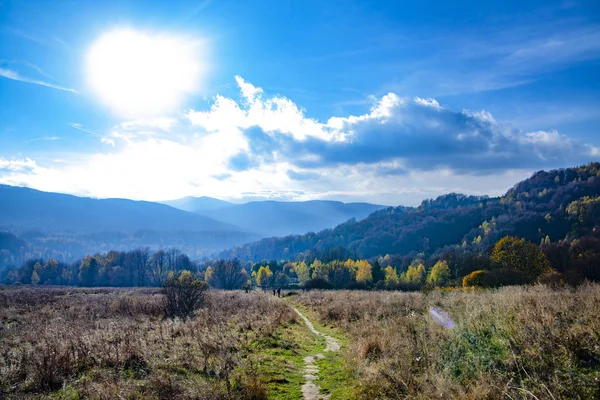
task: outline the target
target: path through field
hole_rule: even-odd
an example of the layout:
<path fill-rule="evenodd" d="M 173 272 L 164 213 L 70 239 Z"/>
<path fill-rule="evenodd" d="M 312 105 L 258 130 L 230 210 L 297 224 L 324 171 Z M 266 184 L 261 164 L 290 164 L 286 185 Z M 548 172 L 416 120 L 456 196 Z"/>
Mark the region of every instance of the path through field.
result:
<path fill-rule="evenodd" d="M 319 353 L 314 356 L 308 356 L 304 358 L 305 366 L 305 373 L 304 377 L 306 381 L 302 387 L 303 399 L 306 400 L 311 400 L 328 399 L 330 395 L 320 395 L 320 387 L 314 382 L 317 378 L 316 374 L 320 371 L 315 361 L 325 358 L 325 355 Z M 312 333 L 318 336 L 324 337 L 326 341 L 326 347 L 323 352 L 336 352 L 340 350 L 340 345 L 338 340 L 321 332 L 318 331 L 307 317 L 298 310 L 297 308 L 293 307 L 295 311 L 302 319 Z"/>

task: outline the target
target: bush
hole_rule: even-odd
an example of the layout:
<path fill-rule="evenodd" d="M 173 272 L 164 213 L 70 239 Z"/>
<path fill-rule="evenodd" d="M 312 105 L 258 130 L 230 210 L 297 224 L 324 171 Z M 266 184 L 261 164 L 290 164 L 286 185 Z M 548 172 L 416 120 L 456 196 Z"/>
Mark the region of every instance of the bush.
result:
<path fill-rule="evenodd" d="M 553 287 L 557 287 L 564 286 L 565 284 L 564 278 L 562 274 L 555 270 L 551 270 L 546 272 L 539 276 L 537 281 L 542 284 L 547 285 Z"/>
<path fill-rule="evenodd" d="M 335 286 L 324 279 L 320 278 L 315 278 L 305 282 L 303 288 L 307 290 L 316 289 L 333 289 L 334 287 Z"/>
<path fill-rule="evenodd" d="M 524 272 L 517 270 L 509 268 L 501 268 L 495 270 L 489 271 L 482 276 L 482 280 L 483 286 L 488 287 L 496 287 L 514 285 L 521 285 L 525 284 L 530 283 L 530 280 Z"/>
<path fill-rule="evenodd" d="M 352 290 L 367 290 L 369 289 L 369 285 L 365 282 L 359 281 L 355 282 L 353 282 L 347 285 L 346 285 L 345 289 Z"/>
<path fill-rule="evenodd" d="M 485 276 L 490 273 L 488 272 L 490 271 L 482 270 L 478 270 L 466 275 L 463 279 L 462 284 L 464 287 L 473 286 L 484 286 Z"/>
<path fill-rule="evenodd" d="M 168 278 L 164 281 L 162 293 L 164 297 L 165 311 L 168 317 L 174 317 L 187 318 L 193 316 L 194 312 L 203 305 L 208 284 L 198 279 L 195 279 L 189 271 L 183 270 L 178 278 L 175 278 L 174 274 L 170 273 Z"/>

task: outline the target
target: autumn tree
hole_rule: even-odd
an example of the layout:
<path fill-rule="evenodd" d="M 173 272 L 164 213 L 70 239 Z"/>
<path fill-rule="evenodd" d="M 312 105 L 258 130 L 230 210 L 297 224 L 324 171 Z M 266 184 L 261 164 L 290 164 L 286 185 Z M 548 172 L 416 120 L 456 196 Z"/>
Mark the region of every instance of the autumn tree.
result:
<path fill-rule="evenodd" d="M 437 286 L 446 284 L 450 280 L 451 274 L 447 261 L 439 260 L 432 268 L 427 278 L 427 283 L 433 285 Z"/>
<path fill-rule="evenodd" d="M 385 284 L 388 286 L 393 285 L 397 285 L 399 282 L 398 276 L 396 271 L 394 267 L 390 266 L 389 266 L 384 269 L 385 273 Z"/>
<path fill-rule="evenodd" d="M 526 274 L 528 278 L 532 280 L 546 271 L 550 269 L 550 264 L 544 252 L 536 245 L 521 238 L 506 236 L 498 241 L 494 246 L 490 258 L 495 267 L 500 268 L 506 268 L 521 271 Z"/>
<path fill-rule="evenodd" d="M 357 262 L 356 282 L 362 282 L 367 283 L 372 281 L 373 280 L 372 269 L 371 265 L 365 260 L 361 260 Z"/>
<path fill-rule="evenodd" d="M 273 274 L 269 266 L 261 266 L 258 271 L 256 278 L 257 285 L 262 288 L 266 288 L 270 286 L 273 275 Z"/>
<path fill-rule="evenodd" d="M 426 277 L 426 271 L 424 266 L 421 262 L 418 266 L 412 265 L 409 266 L 407 271 L 401 275 L 401 280 L 406 283 L 417 284 L 421 284 L 425 283 Z"/>
<path fill-rule="evenodd" d="M 36 270 L 35 269 L 32 273 L 31 278 L 31 284 L 34 285 L 38 285 L 40 281 L 39 275 L 38 274 Z"/>
<path fill-rule="evenodd" d="M 303 261 L 296 265 L 295 269 L 298 279 L 299 284 L 303 284 L 307 281 L 311 279 L 311 276 L 309 268 L 306 263 Z"/>

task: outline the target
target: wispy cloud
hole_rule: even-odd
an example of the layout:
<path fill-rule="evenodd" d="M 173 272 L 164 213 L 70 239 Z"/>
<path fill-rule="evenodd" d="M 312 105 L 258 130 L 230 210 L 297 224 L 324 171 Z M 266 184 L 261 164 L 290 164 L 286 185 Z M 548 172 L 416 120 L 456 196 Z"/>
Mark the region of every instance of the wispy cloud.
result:
<path fill-rule="evenodd" d="M 78 123 L 71 123 L 68 125 L 75 129 L 98 137 L 102 137 L 104 136 L 100 134 L 85 128 L 80 124 Z"/>
<path fill-rule="evenodd" d="M 47 82 L 40 80 L 29 78 L 21 75 L 16 71 L 0 67 L 0 76 L 9 79 L 22 82 L 48 87 L 54 89 L 74 93 L 78 92 L 74 89 L 70 88 Z"/>
<path fill-rule="evenodd" d="M 25 142 L 49 141 L 55 141 L 60 140 L 60 137 L 54 136 L 46 136 L 48 137 L 43 137 L 30 139 Z"/>

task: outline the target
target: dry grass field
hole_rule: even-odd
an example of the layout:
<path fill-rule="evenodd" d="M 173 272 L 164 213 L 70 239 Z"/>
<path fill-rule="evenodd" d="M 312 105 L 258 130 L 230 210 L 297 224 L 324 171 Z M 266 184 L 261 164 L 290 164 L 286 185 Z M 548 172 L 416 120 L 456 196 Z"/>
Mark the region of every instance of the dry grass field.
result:
<path fill-rule="evenodd" d="M 494 291 L 472 290 L 436 291 L 429 293 L 371 292 L 316 292 L 299 295 L 295 300 L 319 322 L 347 335 L 350 344 L 346 354 L 357 382 L 356 398 L 372 399 L 422 398 L 493 399 L 600 399 L 600 285 L 586 285 L 576 289 L 551 289 L 543 286 L 523 287 L 507 287 Z M 456 324 L 452 329 L 441 326 L 428 313 L 432 306 L 446 311 Z"/>
<path fill-rule="evenodd" d="M 317 329 L 339 339 L 341 351 L 316 362 L 320 370 L 316 382 L 331 399 L 469 398 L 474 399 L 594 399 L 600 396 L 600 285 L 585 285 L 575 289 L 553 289 L 543 286 L 502 288 L 498 290 L 458 290 L 423 293 L 345 291 L 310 291 L 279 299 L 265 293 L 209 291 L 205 306 L 189 321 L 165 319 L 161 295 L 155 289 L 86 289 L 59 287 L 0 287 L 0 398 L 107 399 L 174 399 L 302 399 L 304 357 L 324 351 L 324 338 L 313 336 L 291 307 L 298 307 L 315 325 Z M 428 314 L 432 306 L 446 311 L 455 324 L 453 328 L 443 327 Z"/>

